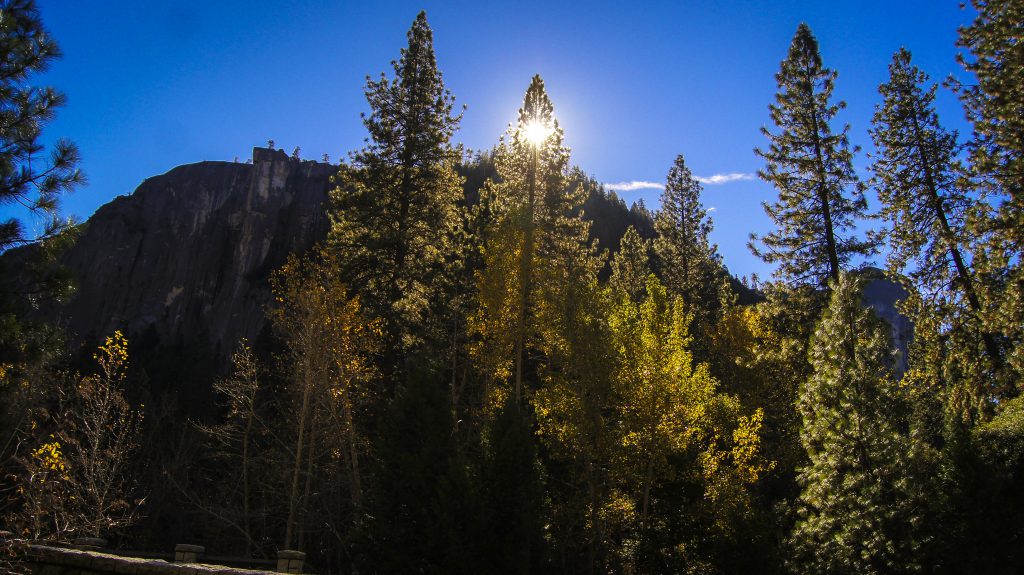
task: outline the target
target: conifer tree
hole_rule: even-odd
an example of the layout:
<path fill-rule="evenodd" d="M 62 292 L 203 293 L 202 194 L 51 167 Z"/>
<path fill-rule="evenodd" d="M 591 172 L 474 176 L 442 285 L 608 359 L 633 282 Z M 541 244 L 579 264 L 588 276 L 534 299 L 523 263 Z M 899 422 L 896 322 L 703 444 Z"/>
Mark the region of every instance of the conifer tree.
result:
<path fill-rule="evenodd" d="M 840 271 L 853 256 L 870 254 L 874 251 L 875 241 L 859 239 L 851 232 L 856 220 L 863 217 L 867 206 L 863 191 L 852 166 L 853 153 L 848 140 L 848 126 L 838 133 L 833 133 L 830 123 L 845 104 L 831 102 L 836 72 L 823 66 L 818 44 L 809 27 L 802 23 L 798 28 L 776 80 L 779 88 L 775 103 L 769 106 L 772 120 L 778 130 L 774 133 L 765 127 L 761 130 L 769 140 L 768 148 L 754 151 L 767 162 L 759 176 L 779 191 L 778 201 L 763 206 L 777 228 L 762 238 L 752 234 L 750 245 L 753 252 L 768 263 L 779 263 L 775 276 L 791 285 L 802 284 L 825 288 L 828 281 L 837 279 Z"/>
<path fill-rule="evenodd" d="M 620 241 L 620 248 L 611 261 L 611 275 L 609 281 L 610 286 L 617 297 L 625 297 L 635 302 L 640 302 L 646 292 L 647 277 L 651 272 L 650 265 L 651 241 L 641 237 L 633 226 L 629 226 Z"/>
<path fill-rule="evenodd" d="M 453 96 L 445 89 L 441 74 L 437 68 L 430 29 L 424 12 L 419 13 L 408 33 L 408 46 L 402 50 L 400 59 L 393 62 L 394 78 L 388 79 L 383 73 L 378 81 L 367 78 L 366 95 L 372 112 L 362 120 L 369 133 L 368 146 L 353 156 L 352 166 L 343 167 L 335 179 L 337 186 L 331 193 L 332 228 L 329 239 L 342 264 L 345 280 L 359 293 L 369 314 L 383 319 L 383 364 L 393 378 L 401 374 L 404 352 L 419 347 L 428 322 L 426 309 L 436 294 L 452 232 L 459 223 L 455 205 L 462 195 L 462 180 L 454 170 L 460 153 L 449 143 L 462 116 L 453 115 Z"/>
<path fill-rule="evenodd" d="M 655 228 L 658 235 L 654 243 L 658 268 L 670 293 L 681 298 L 688 314 L 693 316 L 695 324 L 703 328 L 719 305 L 722 285 L 720 257 L 717 252 L 717 246 L 711 244 L 709 236 L 712 229 L 712 222 L 700 200 L 702 187 L 685 164 L 683 156 L 679 154 L 669 172 L 665 189 L 661 196 L 661 208 L 655 218 Z"/>
<path fill-rule="evenodd" d="M 969 143 L 972 180 L 987 201 L 977 204 L 981 209 L 974 222 L 975 229 L 982 238 L 975 252 L 975 266 L 991 293 L 990 300 L 998 304 L 987 316 L 988 328 L 1006 339 L 1008 362 L 1020 377 L 1024 372 L 1024 220 L 1024 47 L 1022 27 L 1024 20 L 1024 3 L 1019 0 L 971 0 L 977 16 L 971 24 L 960 29 L 959 46 L 966 49 L 968 54 L 959 54 L 960 63 L 976 78 L 967 86 L 960 86 L 967 116 L 974 126 L 973 137 Z"/>
<path fill-rule="evenodd" d="M 972 167 L 979 176 L 991 178 L 990 183 L 1009 196 L 1011 202 L 1007 207 L 1019 217 L 1024 208 L 1024 47 L 1021 43 L 1021 24 L 1024 20 L 1024 4 L 1019 0 L 972 0 L 971 4 L 978 13 L 971 25 L 960 28 L 959 46 L 968 50 L 969 54 L 960 54 L 958 58 L 966 70 L 976 76 L 977 83 L 962 87 L 961 94 L 969 120 L 974 124 L 974 139 L 970 144 Z M 1018 233 L 1023 226 L 1017 225 Z"/>
<path fill-rule="evenodd" d="M 889 272 L 897 276 L 905 273 L 914 290 L 902 305 L 920 329 L 914 339 L 911 378 L 925 388 L 948 385 L 960 386 L 971 398 L 968 414 L 992 400 L 991 380 L 1003 363 L 1002 351 L 995 335 L 984 332 L 982 322 L 985 310 L 968 249 L 971 239 L 967 219 L 972 200 L 964 188 L 961 167 L 956 159 L 958 148 L 955 135 L 941 126 L 934 108 L 936 86 L 923 89 L 929 77 L 911 63 L 910 51 L 901 48 L 894 56 L 890 68 L 890 80 L 878 88 L 884 100 L 876 109 L 871 130 L 877 153 L 872 169 L 882 207 L 880 215 L 891 223 L 889 242 L 892 250 L 888 258 Z M 985 357 L 988 371 L 945 381 L 943 374 L 957 373 L 966 376 L 977 362 L 975 354 Z M 943 378 L 936 381 L 919 380 L 927 374 L 938 375 Z M 934 345 L 947 348 L 935 356 Z M 942 365 L 923 365 L 937 359 Z"/>
<path fill-rule="evenodd" d="M 877 153 L 872 169 L 882 207 L 879 215 L 893 224 L 889 239 L 892 250 L 888 258 L 889 270 L 897 274 L 906 270 L 915 285 L 930 296 L 938 297 L 946 286 L 955 283 L 978 313 L 980 305 L 964 252 L 966 211 L 970 200 L 958 181 L 957 146 L 955 135 L 941 126 L 934 108 L 936 85 L 923 90 L 927 75 L 911 63 L 911 53 L 902 47 L 892 58 L 889 81 L 878 88 L 884 102 L 876 107 L 871 132 Z"/>
<path fill-rule="evenodd" d="M 484 269 L 479 275 L 480 305 L 473 322 L 475 331 L 483 337 L 478 355 L 485 369 L 496 381 L 511 379 L 513 396 L 521 400 L 524 379 L 532 378 L 538 355 L 538 335 L 537 306 L 541 297 L 555 297 L 554 293 L 570 279 L 584 283 L 595 274 L 599 264 L 588 243 L 588 224 L 582 217 L 581 207 L 585 199 L 582 187 L 569 185 L 569 149 L 563 145 L 563 132 L 553 114 L 553 107 L 540 76 L 535 76 L 527 90 L 517 123 L 511 127 L 494 153 L 498 177 L 486 182 L 483 200 L 488 206 L 492 223 L 484 241 Z"/>
<path fill-rule="evenodd" d="M 17 204 L 26 207 L 35 216 L 43 216 L 46 220 L 43 233 L 35 237 L 27 236 L 20 222 L 15 217 L 0 222 L 0 253 L 12 246 L 54 237 L 69 227 L 71 222 L 60 219 L 58 212 L 60 197 L 84 182 L 84 177 L 78 168 L 79 154 L 76 146 L 67 140 L 58 140 L 54 145 L 48 161 L 41 157 L 44 147 L 39 141 L 44 126 L 65 102 L 64 95 L 52 87 L 38 88 L 27 83 L 33 75 L 45 71 L 51 62 L 61 55 L 60 49 L 44 28 L 34 0 L 6 0 L 0 4 L 0 205 Z"/>
<path fill-rule="evenodd" d="M 367 519 L 367 539 L 359 559 L 367 564 L 357 566 L 361 572 L 402 573 L 469 574 L 482 572 L 479 536 L 482 532 L 481 511 L 466 463 L 457 442 L 456 422 L 443 386 L 429 373 L 417 371 L 411 374 L 407 385 L 390 405 L 375 443 L 377 461 L 375 493 Z"/>
<path fill-rule="evenodd" d="M 904 392 L 892 374 L 892 354 L 887 329 L 862 302 L 862 284 L 855 276 L 844 273 L 833 283 L 831 300 L 810 344 L 813 373 L 801 389 L 798 405 L 803 421 L 801 440 L 810 461 L 800 472 L 799 480 L 803 489 L 798 506 L 799 517 L 791 538 L 793 565 L 801 573 L 899 573 L 917 571 L 921 499 L 926 483 L 914 470 L 916 447 L 904 431 L 908 406 Z"/>

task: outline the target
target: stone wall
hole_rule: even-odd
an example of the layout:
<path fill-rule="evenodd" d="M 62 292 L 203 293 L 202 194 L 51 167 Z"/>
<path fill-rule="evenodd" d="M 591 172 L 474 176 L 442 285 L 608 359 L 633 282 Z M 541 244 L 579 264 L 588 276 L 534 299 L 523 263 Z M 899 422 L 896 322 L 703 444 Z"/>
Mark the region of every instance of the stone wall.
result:
<path fill-rule="evenodd" d="M 262 575 L 272 575 L 275 571 L 244 569 L 201 563 L 203 547 L 190 545 L 177 545 L 173 562 L 161 559 L 129 557 L 91 549 L 57 547 L 37 544 L 29 546 L 23 559 L 31 575 Z M 301 573 L 305 554 L 295 551 L 280 551 L 278 559 L 276 573 Z"/>
<path fill-rule="evenodd" d="M 174 563 L 159 559 L 146 559 L 120 556 L 103 552 L 34 545 L 28 549 L 27 563 L 31 566 L 32 575 L 204 575 L 211 574 L 234 575 L 268 575 L 274 572 L 238 569 L 223 566 L 194 563 Z"/>

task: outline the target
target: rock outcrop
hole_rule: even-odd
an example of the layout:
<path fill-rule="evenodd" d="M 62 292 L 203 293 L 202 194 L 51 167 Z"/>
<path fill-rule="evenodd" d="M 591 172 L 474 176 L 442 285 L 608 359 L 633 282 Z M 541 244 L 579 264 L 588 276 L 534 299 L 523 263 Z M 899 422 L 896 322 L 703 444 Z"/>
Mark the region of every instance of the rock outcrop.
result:
<path fill-rule="evenodd" d="M 898 377 L 902 377 L 908 367 L 908 348 L 913 335 L 913 325 L 909 318 L 901 313 L 897 307 L 898 302 L 904 299 L 909 295 L 903 286 L 885 277 L 884 272 L 870 267 L 867 273 L 869 278 L 864 287 L 862 304 L 873 309 L 877 317 L 883 319 L 890 326 L 892 346 L 898 355 L 894 360 L 894 369 Z"/>
<path fill-rule="evenodd" d="M 205 162 L 181 166 L 144 181 L 130 196 L 120 197 L 102 207 L 89 220 L 83 235 L 62 259 L 79 283 L 77 293 L 65 306 L 46 312 L 65 326 L 73 342 L 93 342 L 119 329 L 128 334 L 155 333 L 163 344 L 179 338 L 205 337 L 223 359 L 232 353 L 241 337 L 254 338 L 265 324 L 264 308 L 270 300 L 268 277 L 293 252 L 302 252 L 327 235 L 329 223 L 325 205 L 331 177 L 338 166 L 289 158 L 283 151 L 254 148 L 253 163 Z"/>

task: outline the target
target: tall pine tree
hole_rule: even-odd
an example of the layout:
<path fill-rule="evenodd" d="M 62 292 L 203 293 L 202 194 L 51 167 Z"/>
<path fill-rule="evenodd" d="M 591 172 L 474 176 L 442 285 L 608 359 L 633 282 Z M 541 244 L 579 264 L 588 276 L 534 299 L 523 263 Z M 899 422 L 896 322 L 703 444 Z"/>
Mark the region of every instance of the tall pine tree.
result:
<path fill-rule="evenodd" d="M 818 44 L 809 27 L 802 23 L 798 28 L 776 80 L 779 88 L 775 103 L 769 106 L 772 120 L 779 130 L 774 133 L 767 128 L 761 130 L 769 140 L 769 148 L 754 151 L 767 162 L 759 176 L 777 188 L 780 198 L 773 204 L 764 204 L 765 211 L 778 228 L 762 238 L 752 234 L 750 245 L 753 252 L 768 263 L 779 263 L 776 277 L 792 285 L 800 284 L 826 287 L 829 280 L 835 280 L 851 257 L 871 254 L 876 242 L 857 238 L 852 230 L 858 218 L 863 218 L 867 207 L 863 191 L 852 166 L 853 153 L 848 140 L 848 126 L 838 133 L 833 133 L 830 123 L 845 104 L 831 102 L 836 72 L 823 66 Z"/>
<path fill-rule="evenodd" d="M 960 29 L 959 46 L 968 51 L 958 57 L 966 70 L 976 77 L 968 86 L 962 86 L 961 95 L 968 118 L 974 126 L 973 137 L 969 143 L 972 179 L 986 200 L 980 207 L 992 206 L 995 210 L 983 210 L 975 220 L 975 228 L 984 237 L 975 254 L 976 267 L 991 291 L 990 300 L 999 304 L 987 317 L 990 330 L 1002 335 L 1008 345 L 1008 363 L 1016 370 L 1018 380 L 1024 372 L 1024 219 L 1024 41 L 1024 3 L 1020 0 L 971 0 L 978 15 L 971 24 Z"/>
<path fill-rule="evenodd" d="M 527 90 L 517 124 L 512 126 L 494 153 L 498 177 L 486 182 L 483 201 L 488 205 L 492 221 L 484 242 L 485 263 L 478 280 L 480 305 L 473 321 L 473 329 L 482 336 L 477 356 L 485 371 L 496 381 L 510 380 L 517 401 L 521 398 L 525 379 L 535 379 L 539 349 L 537 311 L 539 299 L 548 295 L 569 277 L 581 281 L 594 275 L 599 264 L 587 242 L 589 225 L 582 217 L 581 207 L 585 199 L 582 187 L 570 185 L 569 150 L 563 143 L 563 132 L 553 114 L 553 107 L 540 76 L 535 76 Z"/>
<path fill-rule="evenodd" d="M 999 341 L 994 334 L 985 332 L 981 323 L 985 310 L 969 253 L 970 236 L 966 218 L 973 200 L 964 188 L 961 168 L 956 159 L 958 148 L 955 135 L 941 126 L 934 108 L 936 85 L 923 89 L 929 77 L 911 63 L 910 51 L 901 48 L 894 56 L 890 68 L 890 80 L 878 88 L 884 100 L 876 109 L 871 130 L 877 153 L 872 169 L 882 207 L 880 215 L 891 223 L 889 242 L 892 250 L 888 258 L 888 271 L 897 276 L 905 273 L 913 288 L 913 295 L 902 304 L 916 324 L 924 328 L 915 336 L 912 380 L 925 374 L 959 373 L 962 377 L 978 356 L 987 356 L 988 374 L 980 373 L 946 382 L 963 388 L 971 399 L 969 413 L 989 404 L 993 393 L 991 379 L 1003 362 Z M 937 355 L 928 350 L 934 345 L 945 347 L 955 342 L 956 346 Z M 944 366 L 924 366 L 931 359 L 939 359 Z M 925 324 L 935 324 L 940 331 L 933 333 Z M 939 339 L 933 342 L 924 341 L 926 334 Z M 929 387 L 943 382 L 933 381 L 923 384 Z"/>
<path fill-rule="evenodd" d="M 346 281 L 359 293 L 368 312 L 383 319 L 383 364 L 392 379 L 404 372 L 401 363 L 410 350 L 420 348 L 429 320 L 426 311 L 437 290 L 452 234 L 459 222 L 456 206 L 462 196 L 461 177 L 454 171 L 460 153 L 449 143 L 462 117 L 453 115 L 453 96 L 446 90 L 435 60 L 431 31 L 424 12 L 419 13 L 408 33 L 408 45 L 394 65 L 394 78 L 367 79 L 366 96 L 372 111 L 363 121 L 369 133 L 368 146 L 353 156 L 353 165 L 342 168 L 335 180 L 337 186 L 331 193 L 332 229 L 329 238 L 333 250 L 338 254 Z"/>

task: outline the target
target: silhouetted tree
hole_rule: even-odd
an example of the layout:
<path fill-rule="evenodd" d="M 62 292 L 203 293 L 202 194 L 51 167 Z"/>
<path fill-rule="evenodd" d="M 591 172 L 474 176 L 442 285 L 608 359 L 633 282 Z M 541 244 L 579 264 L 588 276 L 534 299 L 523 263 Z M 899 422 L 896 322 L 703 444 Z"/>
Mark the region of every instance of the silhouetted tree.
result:
<path fill-rule="evenodd" d="M 449 253 L 452 236 L 459 222 L 456 208 L 461 196 L 462 179 L 454 169 L 460 153 L 449 144 L 461 118 L 452 113 L 454 99 L 445 86 L 435 61 L 433 37 L 424 12 L 419 13 L 408 33 L 408 45 L 394 65 L 394 78 L 367 79 L 366 96 L 372 112 L 362 120 L 369 133 L 369 146 L 354 155 L 352 166 L 343 168 L 335 178 L 337 186 L 331 193 L 332 228 L 329 238 L 331 248 L 341 260 L 343 275 L 361 297 L 369 315 L 383 319 L 382 367 L 391 385 L 399 384 L 408 352 L 422 346 L 428 330 L 427 306 L 438 293 L 445 256 Z"/>
<path fill-rule="evenodd" d="M 12 246 L 53 238 L 68 228 L 72 222 L 59 218 L 59 198 L 84 182 L 84 177 L 78 168 L 79 154 L 75 145 L 65 139 L 57 140 L 47 160 L 42 157 L 44 146 L 39 142 L 44 126 L 53 118 L 56 110 L 66 102 L 64 95 L 52 87 L 39 87 L 28 84 L 34 75 L 45 71 L 53 60 L 61 55 L 59 48 L 44 28 L 34 1 L 30 0 L 6 0 L 0 4 L 0 205 L 16 204 L 25 208 L 34 216 L 43 216 L 46 220 L 42 234 L 27 236 L 19 220 L 12 218 L 0 223 L 0 253 Z"/>
<path fill-rule="evenodd" d="M 867 204 L 852 165 L 853 152 L 848 141 L 848 125 L 839 133 L 833 133 L 830 123 L 845 103 L 831 103 L 836 72 L 823 67 L 817 41 L 806 24 L 800 24 L 776 79 L 779 88 L 775 103 L 769 106 L 772 120 L 778 130 L 777 134 L 764 127 L 761 132 L 769 139 L 769 148 L 754 150 L 767 164 L 758 176 L 778 189 L 778 201 L 763 206 L 777 229 L 762 237 L 751 234 L 750 249 L 766 262 L 779 264 L 775 276 L 793 285 L 802 284 L 826 288 L 830 279 L 834 281 L 851 257 L 873 253 L 875 241 L 858 239 L 851 231 L 857 220 L 864 217 Z"/>
<path fill-rule="evenodd" d="M 702 335 L 707 332 L 722 299 L 722 292 L 728 289 L 717 248 L 710 240 L 712 222 L 700 200 L 702 187 L 685 164 L 683 156 L 679 154 L 669 172 L 664 191 L 661 196 L 661 208 L 655 217 L 655 228 L 658 234 L 654 242 L 657 267 L 669 292 L 674 296 L 680 297 L 694 324 L 693 331 Z"/>

